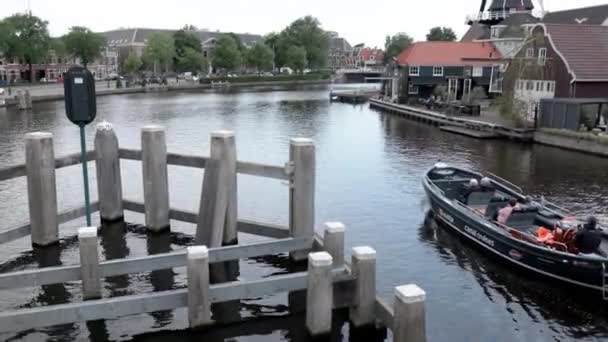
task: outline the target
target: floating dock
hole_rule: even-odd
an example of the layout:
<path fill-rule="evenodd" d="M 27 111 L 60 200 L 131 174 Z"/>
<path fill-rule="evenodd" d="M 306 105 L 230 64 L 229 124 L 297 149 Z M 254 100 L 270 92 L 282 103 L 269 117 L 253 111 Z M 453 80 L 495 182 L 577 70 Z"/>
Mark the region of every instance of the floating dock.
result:
<path fill-rule="evenodd" d="M 483 121 L 450 116 L 424 109 L 400 104 L 396 104 L 389 102 L 371 98 L 369 101 L 371 108 L 376 108 L 389 113 L 399 115 L 414 120 L 440 127 L 446 126 L 457 127 L 475 131 L 495 134 L 499 138 L 504 138 L 527 142 L 532 142 L 534 138 L 535 129 L 516 128 L 505 126 Z M 461 131 L 456 133 L 469 132 L 467 131 Z"/>
<path fill-rule="evenodd" d="M 330 91 L 330 100 L 332 101 L 359 104 L 367 102 L 371 97 L 378 94 L 378 91 L 368 91 L 357 90 L 353 91 Z"/>

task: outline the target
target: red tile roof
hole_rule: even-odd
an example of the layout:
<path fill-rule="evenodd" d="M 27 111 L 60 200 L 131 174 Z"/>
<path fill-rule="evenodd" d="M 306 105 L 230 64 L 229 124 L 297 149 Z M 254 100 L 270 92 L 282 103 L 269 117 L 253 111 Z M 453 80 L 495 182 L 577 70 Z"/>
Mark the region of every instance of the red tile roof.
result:
<path fill-rule="evenodd" d="M 419 42 L 413 44 L 401 53 L 398 57 L 398 63 L 401 65 L 420 65 L 429 66 L 433 65 L 442 66 L 454 66 L 473 65 L 475 66 L 496 64 L 502 56 L 492 43 L 484 42 Z"/>
<path fill-rule="evenodd" d="M 359 56 L 361 56 L 365 61 L 370 60 L 371 56 L 375 56 L 375 60 L 382 60 L 384 56 L 384 55 L 383 51 L 379 49 L 365 48 L 359 52 Z"/>
<path fill-rule="evenodd" d="M 562 57 L 566 63 L 575 80 L 608 80 L 608 27 L 604 26 L 594 25 L 564 24 L 541 24 L 544 28 L 551 41 L 553 46 Z"/>

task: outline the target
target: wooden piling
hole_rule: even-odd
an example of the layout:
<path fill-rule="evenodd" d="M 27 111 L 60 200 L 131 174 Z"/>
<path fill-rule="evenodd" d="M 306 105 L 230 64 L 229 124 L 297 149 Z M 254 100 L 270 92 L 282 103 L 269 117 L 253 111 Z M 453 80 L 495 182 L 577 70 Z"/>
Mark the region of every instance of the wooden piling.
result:
<path fill-rule="evenodd" d="M 325 229 L 324 233 L 323 244 L 325 251 L 331 255 L 333 259 L 333 267 L 338 268 L 344 266 L 344 253 L 345 227 L 343 223 L 337 222 L 329 222 L 325 224 Z"/>
<path fill-rule="evenodd" d="M 216 131 L 211 134 L 211 149 L 210 154 L 211 158 L 220 160 L 220 168 L 222 171 L 221 179 L 226 182 L 225 189 L 227 192 L 227 203 L 226 214 L 223 233 L 223 245 L 233 245 L 238 243 L 237 228 L 237 174 L 236 169 L 237 159 L 236 144 L 234 132 L 230 131 Z"/>
<path fill-rule="evenodd" d="M 97 125 L 95 138 L 94 142 L 96 155 L 96 167 L 100 215 L 101 219 L 110 222 L 123 219 L 124 215 L 122 200 L 122 190 L 121 173 L 119 153 L 119 145 L 117 137 L 111 124 L 107 122 L 102 122 Z"/>
<path fill-rule="evenodd" d="M 169 199 L 166 140 L 164 128 L 160 126 L 152 125 L 143 127 L 141 133 L 142 155 L 143 180 L 144 190 L 145 216 L 146 227 L 153 232 L 159 232 L 169 228 L 170 223 L 169 218 Z"/>
<path fill-rule="evenodd" d="M 315 336 L 328 334 L 331 332 L 332 322 L 333 291 L 332 270 L 333 259 L 329 253 L 325 252 L 318 252 L 308 254 L 307 300 L 306 301 L 306 326 L 310 335 Z"/>
<path fill-rule="evenodd" d="M 83 300 L 96 299 L 101 298 L 101 286 L 99 268 L 99 259 L 97 239 L 97 227 L 87 227 L 85 228 L 80 228 L 78 232 L 80 259 L 80 270 L 82 281 Z"/>
<path fill-rule="evenodd" d="M 206 162 L 200 203 L 196 239 L 196 244 L 219 248 L 226 239 L 236 242 L 236 203 L 231 207 L 232 211 L 228 212 L 230 200 L 236 197 L 232 191 L 236 189 L 236 150 L 230 147 L 234 142 L 234 133 L 229 131 L 216 131 L 211 134 L 211 158 Z M 230 232 L 224 233 L 227 228 Z M 230 228 L 226 225 L 230 223 Z"/>
<path fill-rule="evenodd" d="M 59 242 L 58 232 L 57 211 L 56 178 L 55 177 L 55 160 L 53 146 L 53 134 L 44 132 L 28 133 L 25 138 L 26 142 L 26 169 L 28 193 L 29 213 L 31 229 L 31 240 L 33 245 L 40 246 L 45 246 Z"/>
<path fill-rule="evenodd" d="M 370 247 L 356 247 L 352 249 L 351 264 L 351 272 L 356 278 L 354 282 L 354 290 L 353 301 L 350 310 L 350 318 L 352 323 L 356 327 L 372 326 L 375 321 L 376 278 L 376 251 Z"/>
<path fill-rule="evenodd" d="M 193 246 L 187 248 L 187 271 L 188 291 L 187 295 L 189 324 L 191 328 L 195 328 L 207 325 L 211 323 L 210 301 L 209 290 L 209 256 L 207 246 Z"/>
<path fill-rule="evenodd" d="M 27 101 L 24 93 L 20 90 L 18 90 L 17 93 L 16 98 L 17 96 L 17 106 L 18 110 L 26 110 L 27 108 Z"/>
<path fill-rule="evenodd" d="M 425 328 L 425 292 L 416 285 L 411 284 L 409 285 L 400 286 L 395 289 L 394 317 L 393 324 L 393 333 L 395 342 L 421 342 L 426 341 Z"/>
<path fill-rule="evenodd" d="M 311 242 L 314 234 L 315 204 L 314 196 L 315 194 L 315 147 L 312 139 L 300 138 L 293 138 L 290 142 L 290 158 L 294 171 L 291 183 L 290 196 L 290 229 L 292 237 L 303 237 L 310 238 Z M 301 261 L 305 259 L 309 251 L 303 250 L 294 252 L 290 254 L 291 259 L 295 261 Z"/>
<path fill-rule="evenodd" d="M 26 105 L 25 109 L 32 109 L 33 107 L 32 99 L 30 91 L 27 88 L 24 93 L 25 105 Z"/>

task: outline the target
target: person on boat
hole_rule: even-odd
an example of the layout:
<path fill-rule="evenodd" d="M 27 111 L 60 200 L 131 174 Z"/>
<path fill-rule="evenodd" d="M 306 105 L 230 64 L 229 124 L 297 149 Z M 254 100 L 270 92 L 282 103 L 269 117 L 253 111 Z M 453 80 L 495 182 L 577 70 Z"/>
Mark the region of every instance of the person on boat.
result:
<path fill-rule="evenodd" d="M 515 198 L 511 198 L 507 206 L 499 210 L 498 215 L 497 221 L 502 224 L 506 224 L 506 223 L 508 219 L 511 215 L 514 209 L 519 208 L 519 204 Z"/>
<path fill-rule="evenodd" d="M 485 192 L 493 192 L 495 191 L 495 187 L 493 185 L 491 181 L 488 177 L 483 177 L 480 182 L 481 190 Z"/>
<path fill-rule="evenodd" d="M 605 255 L 600 251 L 599 247 L 602 241 L 602 236 L 601 232 L 597 228 L 597 220 L 594 216 L 590 216 L 585 224 L 580 228 L 576 234 L 575 239 L 575 245 L 579 252 L 579 253 L 588 255 L 592 254 L 596 254 Z"/>
<path fill-rule="evenodd" d="M 464 184 L 461 190 L 460 197 L 461 195 L 461 202 L 465 204 L 467 203 L 469 195 L 474 192 L 480 191 L 481 189 L 477 180 L 478 179 L 470 179 L 470 180 L 468 184 Z"/>

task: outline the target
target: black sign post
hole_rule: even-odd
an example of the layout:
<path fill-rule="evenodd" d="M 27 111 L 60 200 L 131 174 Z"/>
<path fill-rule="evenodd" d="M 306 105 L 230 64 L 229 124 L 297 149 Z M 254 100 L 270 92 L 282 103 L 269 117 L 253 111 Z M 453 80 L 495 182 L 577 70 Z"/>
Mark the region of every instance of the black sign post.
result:
<path fill-rule="evenodd" d="M 87 226 L 91 226 L 91 217 L 88 176 L 85 134 L 85 126 L 93 121 L 96 115 L 96 102 L 95 83 L 93 75 L 86 69 L 82 67 L 76 66 L 69 69 L 64 78 L 64 90 L 66 113 L 69 120 L 80 127 L 81 152 L 81 160 L 83 171 L 85 202 Z"/>

